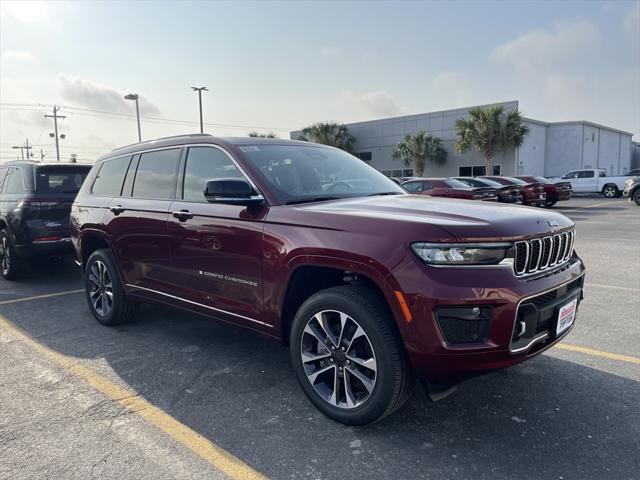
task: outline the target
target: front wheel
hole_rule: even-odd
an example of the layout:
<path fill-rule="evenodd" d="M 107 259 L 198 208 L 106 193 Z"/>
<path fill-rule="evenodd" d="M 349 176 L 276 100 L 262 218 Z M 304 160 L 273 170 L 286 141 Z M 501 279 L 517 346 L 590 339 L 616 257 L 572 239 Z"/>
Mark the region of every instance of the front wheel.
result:
<path fill-rule="evenodd" d="M 318 292 L 305 301 L 296 314 L 291 330 L 290 345 L 291 362 L 305 394 L 318 409 L 333 420 L 349 425 L 363 425 L 375 422 L 390 414 L 402 406 L 408 397 L 413 383 L 413 374 L 405 357 L 403 346 L 392 317 L 386 305 L 374 291 L 361 286 L 340 286 Z"/>
<path fill-rule="evenodd" d="M 139 304 L 126 298 L 124 290 L 117 271 L 115 262 L 111 253 L 108 249 L 94 251 L 87 261 L 84 278 L 85 282 L 85 291 L 90 310 L 98 322 L 104 325 L 111 326 L 127 322 L 137 313 Z"/>
<path fill-rule="evenodd" d="M 602 194 L 607 198 L 614 198 L 619 196 L 619 192 L 618 188 L 614 185 L 607 185 L 602 189 Z"/>
<path fill-rule="evenodd" d="M 636 190 L 632 198 L 635 203 L 639 206 L 640 206 L 640 188 Z"/>

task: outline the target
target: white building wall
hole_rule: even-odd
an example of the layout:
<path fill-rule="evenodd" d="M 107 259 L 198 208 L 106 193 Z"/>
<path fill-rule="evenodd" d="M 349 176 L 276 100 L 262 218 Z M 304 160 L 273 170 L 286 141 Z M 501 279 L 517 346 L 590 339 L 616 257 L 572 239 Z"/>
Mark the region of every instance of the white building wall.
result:
<path fill-rule="evenodd" d="M 558 125 L 550 124 L 547 129 L 547 134 L 545 154 L 546 155 L 543 175 L 549 177 L 554 177 L 559 176 L 568 171 L 582 168 L 581 148 L 582 148 L 582 124 L 562 124 Z"/>
<path fill-rule="evenodd" d="M 599 142 L 600 137 L 599 132 L 600 129 L 589 125 L 584 125 L 583 146 L 583 168 L 595 168 L 598 162 Z"/>
<path fill-rule="evenodd" d="M 530 121 L 524 121 L 525 125 L 529 128 L 529 133 L 525 138 L 524 143 L 518 148 L 517 165 L 517 175 L 538 175 L 544 172 L 545 164 L 545 157 L 547 130 L 547 124 Z"/>

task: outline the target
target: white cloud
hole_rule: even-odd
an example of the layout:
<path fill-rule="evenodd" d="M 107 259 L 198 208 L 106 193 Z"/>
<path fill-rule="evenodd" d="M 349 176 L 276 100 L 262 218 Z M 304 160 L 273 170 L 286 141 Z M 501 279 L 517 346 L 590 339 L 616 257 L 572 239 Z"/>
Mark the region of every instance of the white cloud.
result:
<path fill-rule="evenodd" d="M 111 86 L 80 77 L 60 73 L 58 75 L 59 91 L 62 98 L 78 106 L 90 107 L 112 112 L 125 113 L 131 113 L 132 109 L 132 105 L 130 101 L 124 100 L 123 96 L 126 92 L 122 92 Z M 155 105 L 140 95 L 139 101 L 140 105 L 140 111 L 142 116 L 153 116 L 160 114 L 160 109 Z"/>
<path fill-rule="evenodd" d="M 326 45 L 328 46 L 323 46 L 320 50 L 321 55 L 328 58 L 338 58 L 342 56 L 343 54 L 343 49 L 340 47 Z"/>
<path fill-rule="evenodd" d="M 466 106 L 473 102 L 472 95 L 472 83 L 470 79 L 467 75 L 458 72 L 446 71 L 442 71 L 436 75 L 433 81 L 431 94 L 433 98 L 432 104 L 437 105 L 447 105 L 442 108 L 456 108 Z"/>
<path fill-rule="evenodd" d="M 33 54 L 27 51 L 5 50 L 0 56 L 0 61 L 4 64 L 20 64 L 29 63 L 35 60 L 35 58 Z"/>
<path fill-rule="evenodd" d="M 37 22 L 46 18 L 48 14 L 48 6 L 46 2 L 42 1 L 28 1 L 22 0 L 18 1 L 8 0 L 3 0 L 0 4 L 0 11 L 4 17 L 5 15 L 11 17 L 19 21 L 28 23 Z"/>
<path fill-rule="evenodd" d="M 577 59 L 583 60 L 586 56 L 590 55 L 590 51 L 598 42 L 600 38 L 600 33 L 594 24 L 586 19 L 572 22 L 557 22 L 551 31 L 541 30 L 533 30 L 497 47 L 491 57 L 498 63 L 513 66 L 519 73 L 528 75 L 569 63 Z"/>
<path fill-rule="evenodd" d="M 405 113 L 406 109 L 399 106 L 396 100 L 387 91 L 377 91 L 363 94 L 355 94 L 351 92 L 343 92 L 339 97 L 338 102 L 342 108 L 352 113 L 355 117 L 366 119 L 380 118 L 399 115 Z"/>

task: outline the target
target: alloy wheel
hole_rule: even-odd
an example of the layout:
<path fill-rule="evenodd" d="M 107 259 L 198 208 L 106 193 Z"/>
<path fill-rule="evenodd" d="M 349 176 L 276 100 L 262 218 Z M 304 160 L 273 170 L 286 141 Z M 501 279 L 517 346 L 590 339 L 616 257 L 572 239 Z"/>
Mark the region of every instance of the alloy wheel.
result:
<path fill-rule="evenodd" d="M 617 192 L 615 188 L 610 186 L 611 187 L 606 187 L 604 191 L 604 196 L 608 198 L 614 198 L 612 197 L 616 196 Z"/>
<path fill-rule="evenodd" d="M 350 409 L 360 406 L 369 399 L 375 387 L 377 378 L 377 364 L 374 350 L 370 341 L 362 327 L 350 316 L 340 311 L 326 310 L 316 314 L 307 321 L 301 340 L 301 358 L 304 370 L 308 380 L 318 395 L 331 405 L 339 408 Z"/>
<path fill-rule="evenodd" d="M 3 236 L 0 240 L 0 268 L 4 276 L 9 272 L 11 263 L 9 248 L 7 237 Z"/>
<path fill-rule="evenodd" d="M 101 317 L 107 317 L 113 308 L 113 284 L 108 270 L 106 266 L 102 261 L 98 260 L 91 265 L 88 277 L 89 287 L 89 296 L 94 309 Z"/>

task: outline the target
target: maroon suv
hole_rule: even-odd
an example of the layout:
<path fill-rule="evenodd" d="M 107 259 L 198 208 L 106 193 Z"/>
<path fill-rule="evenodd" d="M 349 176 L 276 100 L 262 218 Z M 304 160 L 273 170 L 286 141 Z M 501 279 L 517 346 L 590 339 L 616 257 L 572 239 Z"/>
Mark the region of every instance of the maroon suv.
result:
<path fill-rule="evenodd" d="M 414 374 L 425 380 L 432 398 L 447 394 L 457 382 L 484 372 L 517 364 L 546 350 L 570 332 L 582 294 L 584 266 L 574 251 L 574 224 L 563 215 L 515 206 L 412 195 L 364 162 L 340 150 L 310 143 L 275 139 L 217 138 L 206 135 L 189 135 L 141 143 L 113 151 L 96 161 L 72 208 L 72 238 L 84 275 L 88 305 L 97 321 L 112 326 L 134 318 L 140 301 L 154 301 L 194 311 L 257 332 L 289 345 L 292 366 L 306 395 L 324 414 L 347 425 L 372 423 L 399 408 L 411 393 Z"/>
<path fill-rule="evenodd" d="M 496 191 L 494 188 L 480 187 L 472 187 L 461 182 L 455 179 L 443 178 L 421 178 L 412 180 L 402 183 L 402 187 L 409 193 L 428 195 L 438 197 L 455 198 L 471 200 L 497 201 Z"/>
<path fill-rule="evenodd" d="M 524 181 L 513 177 L 491 176 L 486 176 L 484 177 L 480 177 L 495 181 L 504 185 L 509 185 L 521 189 L 522 195 L 522 201 L 523 205 L 536 206 L 546 206 L 546 195 L 544 185 L 540 182 L 535 181 L 533 182 Z"/>
<path fill-rule="evenodd" d="M 549 209 L 559 201 L 565 201 L 570 199 L 572 191 L 572 186 L 570 182 L 554 182 L 544 177 L 536 176 L 517 176 L 516 178 L 524 181 L 530 184 L 535 183 L 539 183 L 543 186 L 546 197 L 545 207 L 546 205 Z"/>

